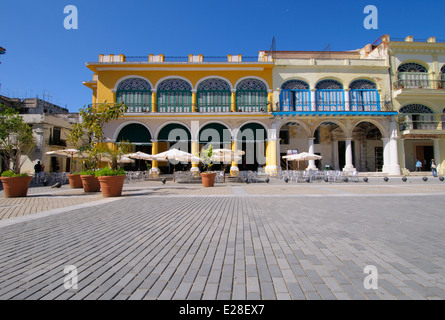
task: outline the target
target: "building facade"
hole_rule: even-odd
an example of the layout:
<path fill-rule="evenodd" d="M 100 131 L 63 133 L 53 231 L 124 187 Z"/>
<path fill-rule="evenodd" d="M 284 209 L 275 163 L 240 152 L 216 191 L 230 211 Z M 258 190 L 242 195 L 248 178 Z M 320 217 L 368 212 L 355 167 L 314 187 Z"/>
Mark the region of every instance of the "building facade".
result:
<path fill-rule="evenodd" d="M 0 95 L 0 103 L 6 107 L 17 109 L 23 118 L 25 123 L 31 125 L 36 144 L 34 152 L 25 158 L 21 171 L 30 174 L 34 174 L 34 166 L 39 160 L 45 167 L 44 171 L 48 173 L 57 172 L 70 172 L 70 158 L 55 157 L 46 155 L 46 152 L 58 150 L 70 147 L 67 138 L 71 130 L 73 124 L 79 121 L 79 115 L 76 113 L 69 113 L 68 109 L 59 106 L 38 98 L 28 98 L 24 99 L 16 98 L 11 98 Z M 6 166 L 1 164 L 1 172 Z M 77 163 L 77 169 L 80 169 L 80 163 Z"/>
<path fill-rule="evenodd" d="M 392 39 L 388 36 L 384 36 L 379 46 L 381 52 L 386 53 L 390 61 L 390 73 L 393 86 L 392 95 L 394 110 L 398 111 L 399 148 L 400 166 L 414 172 L 416 159 L 423 163 L 423 170 L 430 170 L 431 160 L 435 159 L 439 174 L 445 174 L 445 127 L 443 126 L 445 109 L 445 43 L 437 42 L 435 36 L 425 40 L 417 40 L 410 36 L 403 39 Z"/>
<path fill-rule="evenodd" d="M 442 136 L 442 117 L 444 105 L 443 75 L 444 45 L 431 40 L 420 44 L 410 41 L 390 41 L 389 35 L 383 37 L 359 50 L 338 52 L 290 51 L 260 51 L 257 57 L 243 57 L 237 54 L 224 57 L 205 57 L 201 55 L 190 55 L 179 61 L 177 57 L 166 57 L 162 55 L 149 55 L 145 57 L 127 57 L 123 55 L 100 55 L 98 62 L 87 63 L 87 67 L 93 71 L 93 80 L 83 83 L 93 91 L 92 104 L 111 103 L 124 103 L 129 107 L 125 117 L 107 124 L 104 130 L 109 142 L 130 141 L 139 150 L 155 154 L 174 147 L 196 154 L 205 144 L 246 151 L 241 160 L 230 164 L 231 171 L 263 169 L 273 174 L 281 169 L 298 165 L 283 162 L 282 158 L 286 153 L 305 152 L 319 154 L 324 158 L 319 161 L 310 161 L 297 168 L 319 170 L 327 168 L 346 171 L 377 172 L 398 175 L 405 170 L 414 171 L 413 159 L 419 158 L 427 163 L 434 157 L 441 173 L 445 148 Z M 153 161 L 153 172 L 171 172 L 171 164 Z M 190 170 L 198 170 L 199 163 L 193 163 Z"/>
<path fill-rule="evenodd" d="M 266 59 L 259 61 L 257 57 L 250 60 L 239 55 L 230 55 L 226 57 L 206 58 L 201 55 L 190 55 L 179 61 L 160 55 L 148 55 L 144 61 L 132 61 L 123 55 L 101 55 L 98 62 L 86 64 L 94 72 L 93 80 L 83 83 L 93 90 L 93 104 L 108 103 L 124 103 L 130 108 L 122 119 L 107 124 L 103 131 L 111 142 L 129 141 L 136 145 L 136 150 L 156 154 L 174 148 L 195 154 L 208 144 L 212 144 L 214 148 L 246 149 L 246 154 L 240 162 L 228 164 L 232 171 L 247 169 L 255 170 L 259 167 L 277 169 L 277 158 L 266 156 L 272 150 L 276 150 L 276 140 L 271 140 L 270 130 L 272 125 L 271 108 L 273 100 L 272 79 L 273 62 Z M 170 163 L 152 161 L 152 172 L 171 172 L 172 168 Z M 191 163 L 191 170 L 198 170 L 199 163 Z"/>

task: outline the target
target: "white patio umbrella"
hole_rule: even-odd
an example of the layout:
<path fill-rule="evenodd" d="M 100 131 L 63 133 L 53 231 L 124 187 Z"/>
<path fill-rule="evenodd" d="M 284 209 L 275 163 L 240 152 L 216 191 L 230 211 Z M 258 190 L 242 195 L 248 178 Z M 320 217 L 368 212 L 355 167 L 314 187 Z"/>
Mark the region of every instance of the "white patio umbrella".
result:
<path fill-rule="evenodd" d="M 282 158 L 289 160 L 303 161 L 310 160 L 319 160 L 323 157 L 315 154 L 305 152 L 301 152 L 303 153 L 299 153 L 290 155 L 283 156 Z"/>
<path fill-rule="evenodd" d="M 315 154 L 304 152 L 301 153 L 294 154 L 283 156 L 282 158 L 286 159 L 288 161 L 300 161 L 315 160 L 319 160 L 323 157 Z"/>
<path fill-rule="evenodd" d="M 75 156 L 81 155 L 80 151 L 76 149 L 62 149 L 60 150 L 49 151 L 44 154 L 48 155 L 62 157 L 71 158 L 70 165 L 70 172 L 72 172 L 72 167 L 74 155 Z"/>
<path fill-rule="evenodd" d="M 167 151 L 153 155 L 154 160 L 167 160 L 171 161 L 188 162 L 197 162 L 202 161 L 202 159 L 190 153 L 173 148 Z"/>
<path fill-rule="evenodd" d="M 116 162 L 121 163 L 133 163 L 136 161 L 128 157 L 124 156 L 123 156 Z"/>
<path fill-rule="evenodd" d="M 202 159 L 190 153 L 173 148 L 164 152 L 156 154 L 153 155 L 154 159 L 154 160 L 167 161 L 191 162 L 198 162 L 202 161 Z M 174 167 L 174 173 L 175 171 L 175 165 Z"/>
<path fill-rule="evenodd" d="M 237 162 L 241 160 L 243 158 L 240 156 L 236 155 L 232 156 L 216 155 L 212 155 L 211 159 L 213 163 L 214 162 L 218 162 L 222 163 L 224 167 L 223 174 L 223 179 L 225 183 L 225 178 L 226 164 L 228 164 L 232 162 Z"/>
<path fill-rule="evenodd" d="M 134 153 L 125 154 L 124 157 L 136 159 L 141 160 L 157 160 L 155 159 L 154 159 L 153 155 L 148 154 L 143 152 L 138 151 Z"/>
<path fill-rule="evenodd" d="M 225 182 L 225 174 L 226 164 L 233 162 L 237 162 L 241 160 L 242 158 L 241 156 L 245 154 L 245 152 L 241 150 L 221 149 L 214 149 L 212 155 L 211 160 L 214 162 L 219 162 L 223 163 L 224 169 L 224 171 L 223 178 Z"/>
<path fill-rule="evenodd" d="M 148 154 L 140 151 L 136 151 L 138 152 L 126 154 L 123 156 L 129 158 L 133 159 L 142 160 L 146 160 L 150 161 L 151 160 L 157 160 L 155 159 L 154 159 L 153 155 Z M 140 162 L 139 164 L 139 170 L 140 168 Z"/>

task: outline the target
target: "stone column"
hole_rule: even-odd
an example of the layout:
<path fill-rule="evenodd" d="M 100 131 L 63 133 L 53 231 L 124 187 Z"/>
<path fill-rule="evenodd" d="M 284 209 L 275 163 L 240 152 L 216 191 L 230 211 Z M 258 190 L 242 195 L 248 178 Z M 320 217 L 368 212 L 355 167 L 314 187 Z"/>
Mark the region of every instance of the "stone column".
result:
<path fill-rule="evenodd" d="M 442 174 L 441 167 L 441 160 L 442 162 L 440 155 L 440 139 L 434 139 L 434 157 L 437 168 L 437 170 L 436 168 L 438 174 Z"/>
<path fill-rule="evenodd" d="M 158 167 L 158 161 L 154 160 L 152 162 L 152 167 L 150 170 L 151 173 L 153 173 L 153 175 L 158 176 L 160 172 L 159 168 Z M 152 154 L 154 155 L 158 153 L 158 141 L 154 140 L 152 140 Z"/>
<path fill-rule="evenodd" d="M 277 161 L 277 145 L 280 141 L 276 138 L 271 138 L 266 141 L 266 166 L 265 171 L 270 174 L 272 175 L 276 175 L 279 167 L 278 168 Z"/>
<path fill-rule="evenodd" d="M 152 89 L 152 99 L 151 108 L 151 112 L 158 112 L 157 107 L 157 91 L 154 89 Z"/>
<path fill-rule="evenodd" d="M 271 90 L 268 91 L 268 95 L 267 102 L 268 102 L 267 107 L 267 112 L 272 112 L 273 110 L 273 91 Z"/>
<path fill-rule="evenodd" d="M 390 125 L 391 135 L 389 143 L 390 145 L 390 165 L 389 172 L 387 172 L 391 175 L 400 175 L 401 171 L 399 163 L 398 150 L 398 141 L 396 123 L 395 121 L 391 121 Z"/>
<path fill-rule="evenodd" d="M 231 112 L 237 112 L 236 95 L 236 89 L 232 89 L 231 94 Z"/>
<path fill-rule="evenodd" d="M 232 161 L 230 169 L 230 172 L 232 176 L 237 175 L 239 173 L 239 169 L 238 164 L 236 161 Z M 238 140 L 234 139 L 232 141 L 232 149 L 233 151 L 237 151 L 238 149 L 237 141 Z"/>
<path fill-rule="evenodd" d="M 195 140 L 192 140 L 191 143 L 191 153 L 195 156 L 199 156 L 199 141 Z M 192 167 L 190 171 L 195 172 L 199 172 L 199 162 L 192 162 Z"/>
<path fill-rule="evenodd" d="M 196 90 L 192 90 L 192 112 L 198 112 L 197 97 L 197 92 Z"/>
<path fill-rule="evenodd" d="M 310 110 L 312 111 L 316 111 L 317 108 L 316 103 L 316 89 L 311 89 L 311 105 Z"/>
<path fill-rule="evenodd" d="M 351 138 L 347 138 L 345 141 L 345 166 L 343 169 L 343 171 L 354 171 L 356 170 L 353 165 L 352 145 L 352 140 Z"/>
<path fill-rule="evenodd" d="M 344 89 L 344 110 L 347 111 L 351 111 L 350 104 L 350 99 L 349 92 L 350 94 L 350 89 L 348 88 L 349 89 Z"/>
<path fill-rule="evenodd" d="M 315 138 L 311 137 L 309 138 L 308 139 L 308 153 L 315 154 L 314 149 L 314 142 Z M 306 170 L 318 170 L 316 166 L 315 165 L 315 160 L 311 160 L 307 161 L 309 162 L 308 166 Z"/>

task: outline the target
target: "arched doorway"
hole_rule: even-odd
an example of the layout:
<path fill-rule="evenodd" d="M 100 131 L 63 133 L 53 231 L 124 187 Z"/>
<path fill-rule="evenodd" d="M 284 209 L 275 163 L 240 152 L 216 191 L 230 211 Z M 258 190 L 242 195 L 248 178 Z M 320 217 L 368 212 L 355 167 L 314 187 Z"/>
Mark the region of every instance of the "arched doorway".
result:
<path fill-rule="evenodd" d="M 323 121 L 316 126 L 313 136 L 313 149 L 315 154 L 321 155 L 323 159 L 315 162 L 315 166 L 320 170 L 327 168 L 335 170 L 341 170 L 346 167 L 347 161 L 346 153 L 349 142 L 352 150 L 352 165 L 354 162 L 354 142 L 346 140 L 346 132 L 338 122 L 334 121 Z"/>
<path fill-rule="evenodd" d="M 199 132 L 199 152 L 203 148 L 207 148 L 208 145 L 212 145 L 213 149 L 232 149 L 232 139 L 231 132 L 225 125 L 218 123 L 209 123 L 202 127 Z M 214 163 L 211 170 L 222 170 L 224 164 L 218 163 Z M 225 167 L 230 170 L 230 165 Z"/>
<path fill-rule="evenodd" d="M 266 148 L 267 132 L 264 126 L 258 123 L 249 123 L 242 126 L 239 131 L 237 135 L 237 139 L 238 149 L 244 151 L 245 155 L 242 156 L 242 160 L 239 166 L 240 170 L 245 170 L 256 171 L 260 167 L 266 165 Z"/>
<path fill-rule="evenodd" d="M 301 121 L 289 121 L 284 123 L 280 128 L 279 134 L 280 144 L 280 151 L 279 149 L 280 157 L 279 161 L 280 161 L 282 171 L 283 170 L 298 170 L 303 169 L 304 164 L 297 162 L 290 162 L 283 159 L 283 156 L 296 153 L 307 152 L 308 150 L 308 140 L 310 136 L 310 131 L 308 127 Z"/>
<path fill-rule="evenodd" d="M 124 126 L 119 132 L 116 139 L 116 143 L 123 142 L 130 142 L 135 146 L 134 151 L 139 151 L 150 154 L 152 153 L 152 137 L 150 132 L 144 125 L 136 123 L 132 123 Z M 138 160 L 136 160 L 134 164 L 127 164 L 123 166 L 127 170 L 145 170 L 149 162 Z"/>
<path fill-rule="evenodd" d="M 181 124 L 177 123 L 171 123 L 166 125 L 159 131 L 157 139 L 158 147 L 158 153 L 166 151 L 172 148 L 175 148 L 187 152 L 191 153 L 191 135 L 189 129 L 185 126 Z M 173 173 L 174 169 L 179 170 L 189 170 L 191 164 L 187 164 L 177 163 L 169 161 L 159 161 L 159 168 L 162 173 Z"/>
<path fill-rule="evenodd" d="M 365 172 L 381 172 L 384 164 L 384 148 L 382 139 L 383 137 L 379 128 L 371 122 L 364 121 L 356 124 L 352 132 L 352 136 L 355 146 L 355 166 L 358 171 Z"/>

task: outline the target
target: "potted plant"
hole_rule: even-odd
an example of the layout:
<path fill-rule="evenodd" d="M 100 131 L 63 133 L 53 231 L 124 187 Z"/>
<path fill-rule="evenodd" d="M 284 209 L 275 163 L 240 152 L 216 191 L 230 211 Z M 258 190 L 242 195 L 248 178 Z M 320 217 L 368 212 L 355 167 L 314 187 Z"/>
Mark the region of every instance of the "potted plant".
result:
<path fill-rule="evenodd" d="M 201 151 L 201 157 L 203 165 L 204 165 L 203 170 L 206 170 L 205 171 L 201 173 L 203 187 L 213 187 L 214 185 L 216 174 L 215 172 L 211 172 L 210 170 L 213 165 L 212 158 L 211 160 L 213 153 L 213 149 L 212 145 L 208 145 L 210 146 L 206 149 L 203 148 Z"/>
<path fill-rule="evenodd" d="M 85 192 L 99 192 L 101 189 L 100 183 L 96 176 L 95 177 L 95 172 L 92 170 L 84 170 L 86 171 L 81 171 L 79 174 L 81 180 L 82 186 Z"/>
<path fill-rule="evenodd" d="M 95 172 L 95 176 L 99 179 L 103 197 L 114 197 L 121 196 L 123 188 L 124 181 L 126 176 L 124 169 L 114 169 L 106 167 Z"/>
<path fill-rule="evenodd" d="M 28 157 L 34 150 L 35 142 L 31 127 L 25 123 L 23 119 L 15 109 L 11 108 L 3 109 L 3 105 L 0 105 L 1 110 L 0 115 L 0 145 L 2 162 L 6 165 L 5 172 L 3 172 L 0 178 L 5 192 L 5 197 L 26 197 L 30 182 L 33 177 L 25 173 L 21 173 L 21 167 Z"/>
<path fill-rule="evenodd" d="M 131 151 L 131 144 L 128 142 L 120 142 L 111 146 L 107 145 L 102 145 L 99 149 L 101 153 L 106 155 L 109 159 L 110 167 L 103 168 L 95 172 L 95 175 L 99 182 L 103 197 L 114 197 L 122 195 L 123 186 L 126 175 L 125 170 L 119 167 L 118 160 L 122 155 Z"/>
<path fill-rule="evenodd" d="M 113 178 L 110 180 L 122 179 L 122 185 L 117 183 L 118 188 L 120 186 L 120 193 L 122 192 L 123 184 L 125 177 L 125 173 L 118 169 L 117 161 L 120 156 L 126 149 L 118 145 L 109 146 L 105 141 L 103 127 L 107 122 L 117 119 L 122 116 L 127 109 L 127 106 L 123 104 L 107 104 L 106 102 L 96 107 L 92 105 L 85 106 L 79 112 L 82 122 L 74 124 L 68 140 L 77 146 L 80 140 L 86 137 L 88 143 L 84 146 L 82 151 L 87 153 L 87 159 L 84 160 L 83 165 L 84 169 L 89 170 L 87 173 L 93 173 L 94 171 L 94 176 L 98 179 L 103 196 L 110 196 L 108 190 L 109 187 L 104 185 L 106 179 L 100 177 L 111 177 L 122 176 L 118 178 Z M 105 168 L 98 170 L 100 166 L 101 160 L 105 155 L 111 163 L 111 168 Z M 93 179 L 90 174 L 88 178 L 84 176 L 84 181 Z"/>

